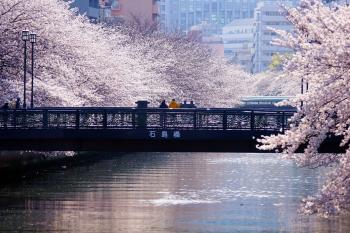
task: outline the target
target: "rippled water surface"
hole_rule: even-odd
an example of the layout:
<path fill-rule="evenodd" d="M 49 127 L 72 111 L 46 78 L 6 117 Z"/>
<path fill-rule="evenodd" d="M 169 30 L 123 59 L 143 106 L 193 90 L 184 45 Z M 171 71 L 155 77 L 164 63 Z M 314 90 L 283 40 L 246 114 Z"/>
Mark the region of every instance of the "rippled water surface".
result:
<path fill-rule="evenodd" d="M 297 168 L 292 162 L 279 159 L 278 155 L 272 154 L 189 153 L 140 153 L 119 156 L 87 165 L 48 170 L 36 177 L 25 179 L 19 184 L 0 186 L 0 232 L 10 231 L 15 232 L 46 232 L 50 231 L 65 232 L 350 232 L 350 222 L 347 217 L 326 219 L 298 215 L 297 211 L 301 198 L 316 193 L 323 180 L 321 171 Z"/>

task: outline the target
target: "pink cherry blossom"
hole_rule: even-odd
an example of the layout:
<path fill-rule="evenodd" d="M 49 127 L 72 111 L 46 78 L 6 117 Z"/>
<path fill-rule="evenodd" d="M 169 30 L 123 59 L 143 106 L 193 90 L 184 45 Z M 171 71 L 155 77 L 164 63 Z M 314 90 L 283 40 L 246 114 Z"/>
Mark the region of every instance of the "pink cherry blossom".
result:
<path fill-rule="evenodd" d="M 295 160 L 299 165 L 312 167 L 327 166 L 334 166 L 334 170 L 329 176 L 318 196 L 305 199 L 303 209 L 305 213 L 315 213 L 323 215 L 338 214 L 349 211 L 350 207 L 350 150 L 348 145 L 350 137 L 350 59 L 350 7 L 345 5 L 334 7 L 327 6 L 318 0 L 302 0 L 299 7 L 287 9 L 287 17 L 295 25 L 295 31 L 291 33 L 277 31 L 282 38 L 275 41 L 275 43 L 292 48 L 295 52 L 285 62 L 282 78 L 295 80 L 300 82 L 302 79 L 309 84 L 309 90 L 305 93 L 297 96 L 291 102 L 294 106 L 298 107 L 298 111 L 292 119 L 292 128 L 284 134 L 262 138 L 260 149 L 273 149 L 280 148 L 284 150 L 285 157 Z M 341 145 L 346 147 L 346 153 L 335 155 L 318 154 L 317 150 L 320 145 L 329 135 L 337 135 L 343 138 Z M 294 154 L 295 150 L 302 144 L 307 144 L 304 154 Z"/>
<path fill-rule="evenodd" d="M 136 101 L 145 99 L 151 101 L 153 106 L 157 106 L 161 99 L 193 100 L 203 106 L 233 106 L 237 101 L 242 88 L 237 88 L 241 81 L 250 76 L 236 66 L 230 65 L 221 59 L 212 55 L 209 49 L 197 43 L 181 38 L 173 36 L 167 36 L 157 32 L 147 35 L 130 30 L 98 24 L 91 23 L 86 17 L 77 15 L 70 9 L 69 2 L 58 0 L 0 0 L 0 56 L 6 63 L 0 78 L 1 95 L 0 102 L 10 101 L 23 96 L 23 41 L 21 41 L 21 31 L 25 29 L 38 33 L 38 41 L 35 47 L 35 94 L 36 106 L 134 106 Z M 27 86 L 29 99 L 30 72 L 28 67 L 28 81 Z M 28 65 L 30 68 L 30 55 Z"/>

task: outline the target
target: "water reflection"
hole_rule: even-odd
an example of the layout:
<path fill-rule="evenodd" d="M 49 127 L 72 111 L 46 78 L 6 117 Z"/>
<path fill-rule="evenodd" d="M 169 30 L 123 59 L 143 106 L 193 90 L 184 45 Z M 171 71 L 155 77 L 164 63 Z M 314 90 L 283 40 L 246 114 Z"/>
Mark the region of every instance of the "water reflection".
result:
<path fill-rule="evenodd" d="M 0 232 L 13 231 L 32 231 L 37 232 L 58 231 L 81 232 L 350 232 L 350 224 L 347 218 L 322 219 L 297 215 L 297 210 L 300 198 L 315 193 L 322 180 L 320 171 L 296 168 L 291 162 L 283 160 L 272 154 L 231 154 L 209 153 L 146 153 L 144 154 L 130 154 L 84 166 L 65 169 L 53 169 L 45 171 L 40 177 L 24 180 L 21 184 L 0 188 Z"/>

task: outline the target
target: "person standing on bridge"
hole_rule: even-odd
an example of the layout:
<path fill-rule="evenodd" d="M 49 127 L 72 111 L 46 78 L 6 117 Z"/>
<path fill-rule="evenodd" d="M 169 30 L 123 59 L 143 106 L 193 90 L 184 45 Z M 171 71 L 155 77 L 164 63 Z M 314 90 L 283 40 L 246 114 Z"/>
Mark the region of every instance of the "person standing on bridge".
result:
<path fill-rule="evenodd" d="M 166 123 L 165 122 L 165 118 L 166 120 L 165 115 L 166 114 L 163 110 L 160 114 L 160 123 L 162 128 L 164 128 Z M 168 107 L 168 106 L 165 101 L 166 100 L 163 100 L 160 105 L 159 108 L 167 109 Z"/>
<path fill-rule="evenodd" d="M 15 104 L 15 109 L 20 109 L 21 105 L 21 101 L 19 97 L 17 97 Z"/>
<path fill-rule="evenodd" d="M 163 100 L 160 105 L 159 108 L 168 108 L 168 106 L 165 101 L 166 100 Z"/>
<path fill-rule="evenodd" d="M 180 108 L 180 104 L 175 101 L 177 100 L 173 99 L 172 100 L 169 104 L 169 108 L 171 109 L 175 109 Z"/>

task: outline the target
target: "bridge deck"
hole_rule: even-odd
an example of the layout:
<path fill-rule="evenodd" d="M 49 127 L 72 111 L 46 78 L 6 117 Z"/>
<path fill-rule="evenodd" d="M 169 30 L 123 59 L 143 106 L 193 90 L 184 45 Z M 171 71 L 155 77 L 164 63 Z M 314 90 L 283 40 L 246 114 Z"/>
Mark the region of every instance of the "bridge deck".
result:
<path fill-rule="evenodd" d="M 293 115 L 293 111 L 254 110 L 244 109 L 171 109 L 147 108 L 143 109 L 137 108 L 36 108 L 38 109 L 4 110 L 0 111 L 0 150 L 103 150 L 126 151 L 218 151 L 245 152 L 261 152 L 256 149 L 256 139 L 264 135 L 269 135 L 279 133 L 289 128 L 288 119 Z"/>

